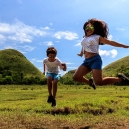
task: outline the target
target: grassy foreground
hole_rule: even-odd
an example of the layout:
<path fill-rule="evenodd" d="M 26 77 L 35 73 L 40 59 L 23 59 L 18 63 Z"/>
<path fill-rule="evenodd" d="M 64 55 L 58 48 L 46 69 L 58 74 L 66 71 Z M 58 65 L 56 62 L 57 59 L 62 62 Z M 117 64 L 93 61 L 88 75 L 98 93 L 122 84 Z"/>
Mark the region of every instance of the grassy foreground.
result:
<path fill-rule="evenodd" d="M 58 86 L 57 99 L 57 106 L 54 108 L 50 107 L 52 106 L 46 102 L 48 94 L 46 86 L 11 86 L 8 85 L 4 86 L 0 86 L 0 129 L 129 129 L 129 86 L 107 86 L 99 87 L 95 90 L 92 89 L 86 86 L 70 86 L 62 85 Z"/>

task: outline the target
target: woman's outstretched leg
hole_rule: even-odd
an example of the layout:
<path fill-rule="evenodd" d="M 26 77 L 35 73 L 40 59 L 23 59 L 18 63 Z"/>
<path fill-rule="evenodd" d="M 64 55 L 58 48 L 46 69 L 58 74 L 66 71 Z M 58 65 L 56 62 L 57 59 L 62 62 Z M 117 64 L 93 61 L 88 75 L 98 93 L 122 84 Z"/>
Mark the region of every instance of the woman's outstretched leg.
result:
<path fill-rule="evenodd" d="M 103 78 L 102 74 L 102 70 L 95 69 L 93 70 L 92 71 L 94 80 L 96 85 L 104 85 L 113 84 L 117 82 L 128 81 L 129 81 L 129 79 L 123 74 L 118 74 L 118 77 L 105 77 Z"/>

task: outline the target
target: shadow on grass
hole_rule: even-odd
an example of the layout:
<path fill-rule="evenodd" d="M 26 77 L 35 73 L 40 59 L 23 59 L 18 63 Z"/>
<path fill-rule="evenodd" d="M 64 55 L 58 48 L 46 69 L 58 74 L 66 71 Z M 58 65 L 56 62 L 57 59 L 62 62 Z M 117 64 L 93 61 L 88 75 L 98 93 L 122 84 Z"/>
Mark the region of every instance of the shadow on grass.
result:
<path fill-rule="evenodd" d="M 61 109 L 62 108 L 55 108 L 51 110 L 48 110 L 44 113 L 47 114 L 58 115 L 59 114 L 64 115 L 75 114 L 82 113 L 93 114 L 94 116 L 101 115 L 105 115 L 106 114 L 115 112 L 115 110 L 114 109 L 102 106 L 100 107 L 95 108 L 93 107 L 87 107 L 80 109 L 79 108 L 77 109 L 78 108 L 73 109 L 69 107 L 65 107 Z"/>
<path fill-rule="evenodd" d="M 35 129 L 46 129 L 44 128 L 32 128 Z"/>
<path fill-rule="evenodd" d="M 85 127 L 81 127 L 78 129 L 90 129 L 90 126 L 86 126 Z M 70 127 L 62 127 L 62 129 L 70 129 Z M 44 128 L 32 128 L 35 129 L 46 129 Z"/>
<path fill-rule="evenodd" d="M 86 127 L 82 127 L 79 129 L 90 129 L 90 126 L 84 126 Z"/>

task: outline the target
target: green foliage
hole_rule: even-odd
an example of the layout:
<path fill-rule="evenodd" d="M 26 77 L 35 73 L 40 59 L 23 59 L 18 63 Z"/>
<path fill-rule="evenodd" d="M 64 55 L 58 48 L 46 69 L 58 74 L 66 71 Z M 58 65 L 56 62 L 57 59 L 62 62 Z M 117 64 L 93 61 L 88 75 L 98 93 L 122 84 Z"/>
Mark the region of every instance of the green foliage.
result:
<path fill-rule="evenodd" d="M 11 76 L 6 76 L 4 81 L 5 81 L 6 84 L 12 84 L 13 82 L 13 80 Z"/>

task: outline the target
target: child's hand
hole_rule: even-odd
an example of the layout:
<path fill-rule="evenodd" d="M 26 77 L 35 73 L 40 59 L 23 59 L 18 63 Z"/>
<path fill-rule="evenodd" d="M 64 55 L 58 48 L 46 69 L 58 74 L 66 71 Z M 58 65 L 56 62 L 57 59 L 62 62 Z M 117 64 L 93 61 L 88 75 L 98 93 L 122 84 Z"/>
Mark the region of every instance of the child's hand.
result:
<path fill-rule="evenodd" d="M 68 70 L 67 69 L 67 67 L 65 63 L 60 64 L 62 65 L 63 72 L 64 71 Z"/>

